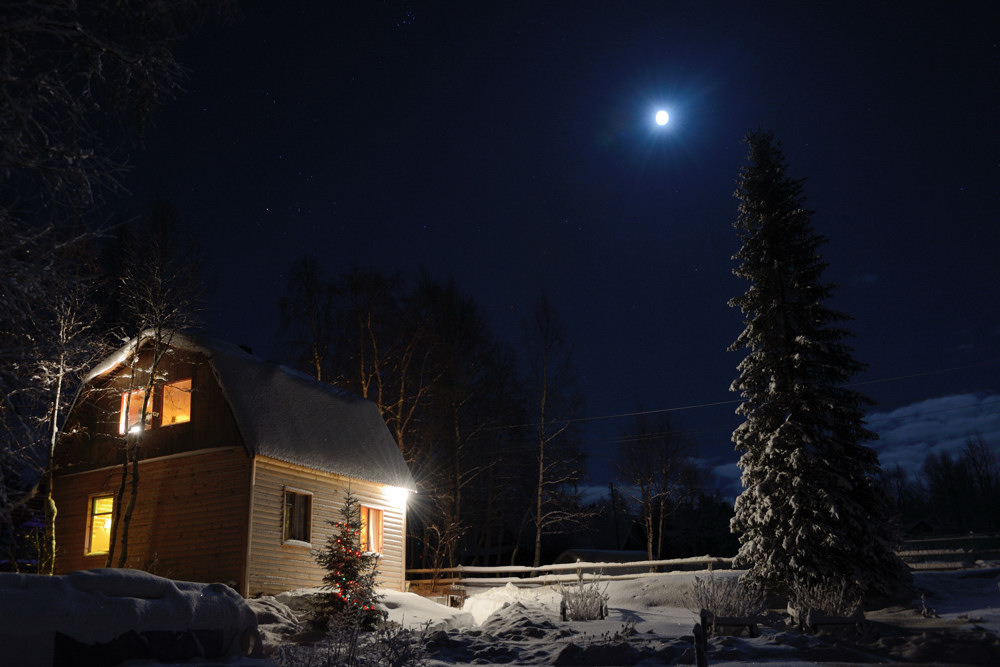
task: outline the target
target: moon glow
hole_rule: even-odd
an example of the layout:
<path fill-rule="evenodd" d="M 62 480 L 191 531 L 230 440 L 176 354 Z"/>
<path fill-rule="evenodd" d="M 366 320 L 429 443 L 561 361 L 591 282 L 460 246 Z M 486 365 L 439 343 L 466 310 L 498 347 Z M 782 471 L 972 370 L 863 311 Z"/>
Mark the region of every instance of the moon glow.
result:
<path fill-rule="evenodd" d="M 667 124 L 669 120 L 669 114 L 664 110 L 659 110 L 655 115 L 655 121 L 658 125 L 662 126 Z"/>

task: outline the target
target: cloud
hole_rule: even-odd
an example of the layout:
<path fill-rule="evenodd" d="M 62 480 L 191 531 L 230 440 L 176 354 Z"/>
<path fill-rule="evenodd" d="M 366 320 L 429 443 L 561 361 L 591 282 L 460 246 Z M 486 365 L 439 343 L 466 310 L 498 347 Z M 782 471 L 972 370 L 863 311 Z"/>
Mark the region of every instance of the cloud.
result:
<path fill-rule="evenodd" d="M 924 460 L 930 453 L 947 452 L 957 455 L 970 437 L 980 435 L 1000 455 L 1000 393 L 965 393 L 934 398 L 907 405 L 888 412 L 871 413 L 867 418 L 869 428 L 879 434 L 879 439 L 868 444 L 878 453 L 881 465 L 886 469 L 898 464 L 905 470 L 911 479 L 919 478 Z M 697 459 L 702 468 L 710 471 L 714 477 L 714 488 L 726 499 L 733 500 L 742 492 L 741 471 L 735 461 Z M 607 485 L 581 487 L 581 494 L 587 503 L 607 498 Z"/>
<path fill-rule="evenodd" d="M 967 393 L 934 398 L 907 405 L 888 412 L 871 413 L 868 417 L 868 426 L 879 435 L 879 439 L 868 444 L 877 452 L 882 466 L 886 468 L 899 464 L 912 479 L 920 477 L 923 463 L 928 454 L 948 451 L 954 456 L 962 449 L 969 438 L 981 434 L 987 444 L 1000 454 L 1000 393 Z M 724 497 L 734 498 L 742 492 L 741 472 L 735 462 L 722 462 L 710 468 L 718 482 L 718 489 Z"/>
<path fill-rule="evenodd" d="M 733 501 L 743 490 L 741 478 L 743 473 L 735 461 L 717 465 L 710 470 L 714 476 L 717 482 L 718 491 L 722 497 L 728 500 Z"/>
<path fill-rule="evenodd" d="M 898 408 L 890 412 L 872 413 L 868 418 L 869 427 L 880 435 L 878 440 L 870 444 L 878 453 L 883 469 L 899 464 L 912 479 L 920 476 L 923 461 L 930 453 L 949 452 L 954 455 L 960 451 L 970 437 L 981 434 L 985 441 L 995 449 L 1000 448 L 1000 395 L 993 393 L 967 393 L 930 399 Z"/>

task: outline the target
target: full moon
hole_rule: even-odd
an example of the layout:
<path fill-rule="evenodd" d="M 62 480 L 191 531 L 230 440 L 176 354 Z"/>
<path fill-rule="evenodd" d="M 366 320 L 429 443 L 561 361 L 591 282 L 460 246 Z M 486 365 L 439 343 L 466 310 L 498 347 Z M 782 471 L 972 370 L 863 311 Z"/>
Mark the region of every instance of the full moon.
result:
<path fill-rule="evenodd" d="M 658 125 L 662 126 L 667 124 L 669 119 L 668 113 L 664 110 L 659 110 L 655 115 L 655 120 Z"/>

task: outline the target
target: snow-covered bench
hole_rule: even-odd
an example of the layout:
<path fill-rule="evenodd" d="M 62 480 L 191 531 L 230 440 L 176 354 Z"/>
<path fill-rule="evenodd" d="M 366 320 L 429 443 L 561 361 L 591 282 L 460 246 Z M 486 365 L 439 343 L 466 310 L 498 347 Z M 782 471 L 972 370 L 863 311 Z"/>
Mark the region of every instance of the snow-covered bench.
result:
<path fill-rule="evenodd" d="M 745 628 L 751 638 L 759 635 L 758 625 L 765 620 L 759 616 L 748 616 L 732 617 L 718 616 L 708 610 L 702 609 L 699 614 L 702 627 L 707 634 L 714 635 L 723 633 L 722 628 L 735 628 L 741 631 Z"/>

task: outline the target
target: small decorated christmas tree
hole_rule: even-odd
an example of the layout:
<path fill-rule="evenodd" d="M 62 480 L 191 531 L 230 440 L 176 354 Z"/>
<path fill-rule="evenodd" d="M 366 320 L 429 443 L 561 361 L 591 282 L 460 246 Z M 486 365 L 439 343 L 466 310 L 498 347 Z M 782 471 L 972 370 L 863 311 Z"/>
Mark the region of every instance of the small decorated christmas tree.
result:
<path fill-rule="evenodd" d="M 321 597 L 316 606 L 315 620 L 318 625 L 325 627 L 332 623 L 357 625 L 364 629 L 372 629 L 382 616 L 377 608 L 378 596 L 375 590 L 377 554 L 364 551 L 361 542 L 362 526 L 360 504 L 356 497 L 348 490 L 341 511 L 341 519 L 329 522 L 334 528 L 325 548 L 316 554 L 316 560 L 326 571 L 323 588 L 329 591 Z"/>

